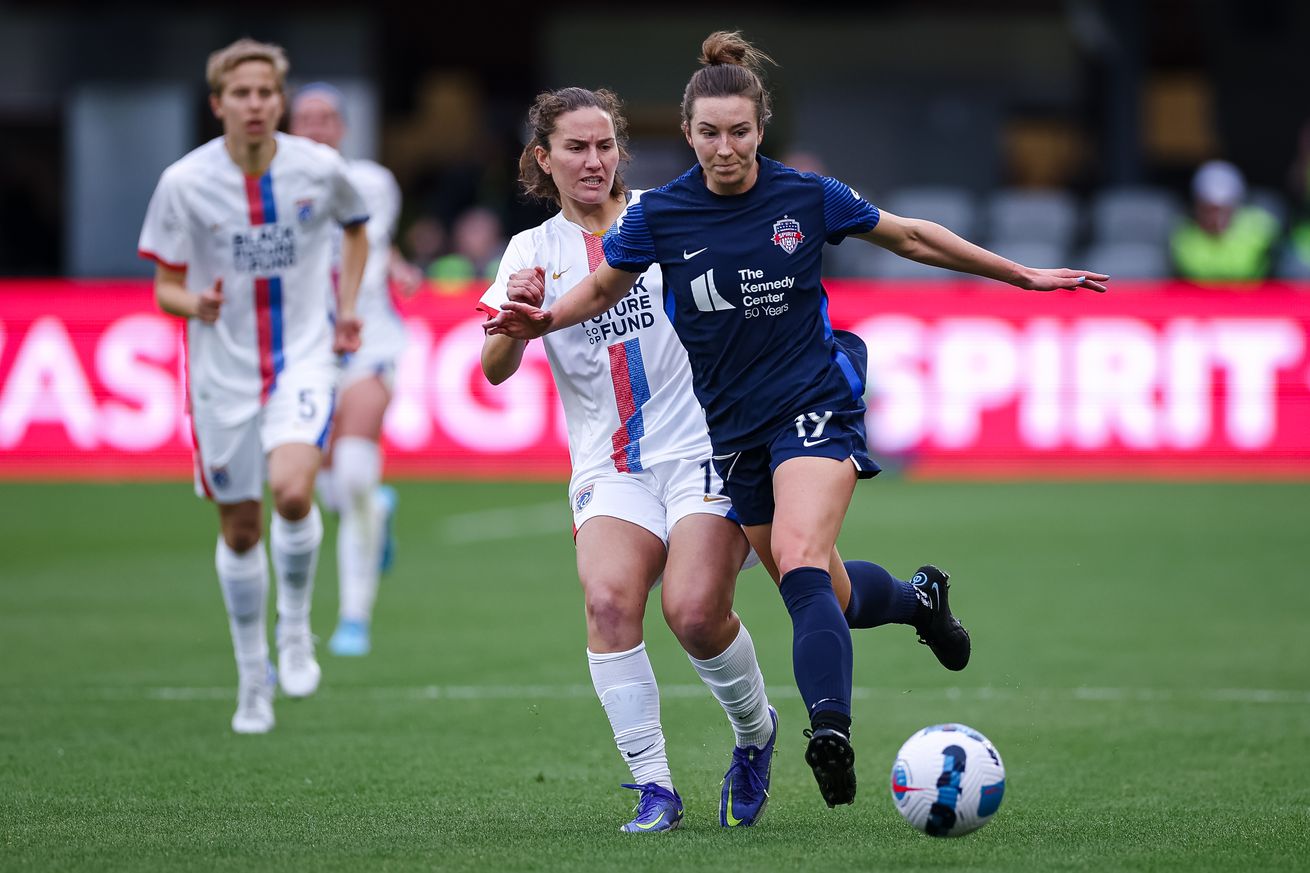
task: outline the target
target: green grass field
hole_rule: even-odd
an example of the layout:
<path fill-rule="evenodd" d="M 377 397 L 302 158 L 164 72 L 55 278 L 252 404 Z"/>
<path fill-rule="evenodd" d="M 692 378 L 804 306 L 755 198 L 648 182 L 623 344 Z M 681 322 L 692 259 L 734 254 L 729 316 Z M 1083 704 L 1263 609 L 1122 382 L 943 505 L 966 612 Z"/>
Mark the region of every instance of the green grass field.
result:
<path fill-rule="evenodd" d="M 617 834 L 635 799 L 590 686 L 562 485 L 400 483 L 399 562 L 380 593 L 372 656 L 347 662 L 322 652 L 323 690 L 307 702 L 277 701 L 277 730 L 262 738 L 231 734 L 235 673 L 213 564 L 214 512 L 180 485 L 0 485 L 0 869 L 9 870 L 764 870 L 1289 870 L 1310 868 L 1310 490 L 1299 485 L 915 483 L 890 479 L 860 486 L 841 544 L 846 557 L 870 557 L 905 575 L 928 559 L 953 572 L 952 604 L 974 636 L 974 659 L 964 674 L 947 674 L 904 626 L 855 633 L 855 735 L 860 792 L 855 806 L 827 810 L 802 759 L 804 715 L 792 681 L 789 620 L 771 583 L 758 569 L 741 577 L 737 607 L 750 628 L 782 723 L 769 812 L 757 828 L 724 833 L 717 825 L 718 791 L 731 743 L 727 724 L 652 608 L 647 641 L 665 692 L 663 711 L 673 772 L 688 812 L 683 831 L 643 837 Z M 959 720 L 986 732 L 1002 753 L 1010 776 L 1004 803 L 992 824 L 964 840 L 932 840 L 911 830 L 892 808 L 888 774 L 896 748 L 919 726 Z M 335 620 L 335 561 L 330 533 L 318 575 L 314 629 L 326 639 Z"/>

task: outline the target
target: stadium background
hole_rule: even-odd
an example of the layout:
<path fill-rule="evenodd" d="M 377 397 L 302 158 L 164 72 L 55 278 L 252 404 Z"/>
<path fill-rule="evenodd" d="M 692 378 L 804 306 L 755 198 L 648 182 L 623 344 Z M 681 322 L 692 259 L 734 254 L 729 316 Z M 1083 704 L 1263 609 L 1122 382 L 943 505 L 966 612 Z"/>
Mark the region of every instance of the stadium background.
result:
<path fill-rule="evenodd" d="M 382 587 L 375 654 L 357 663 L 326 659 L 323 692 L 298 706 L 279 701 L 277 731 L 254 744 L 228 735 L 232 672 L 212 567 L 213 511 L 191 497 L 178 324 L 156 313 L 134 242 L 160 169 L 218 130 L 204 107 L 203 58 L 214 48 L 247 33 L 288 47 L 294 83 L 334 80 L 349 96 L 351 154 L 376 157 L 397 172 L 408 198 L 401 228 L 487 206 L 511 233 L 543 215 L 513 196 L 513 171 L 524 110 L 538 89 L 572 83 L 611 86 L 624 96 L 634 126 L 634 183 L 660 182 L 691 161 L 676 133 L 677 99 L 705 32 L 738 26 L 780 60 L 766 154 L 811 153 L 876 201 L 909 186 L 946 186 L 982 201 L 1005 187 L 1056 187 L 1079 205 L 1075 254 L 1090 245 L 1097 194 L 1121 186 L 1154 186 L 1182 203 L 1198 162 L 1224 156 L 1296 216 L 1287 181 L 1310 92 L 1310 7 L 1298 2 L 932 2 L 753 4 L 715 13 L 680 2 L 634 13 L 551 7 L 426 8 L 397 3 L 149 4 L 11 3 L 0 9 L 0 723 L 0 867 L 7 869 L 741 869 L 803 864 L 841 869 L 1300 869 L 1309 850 L 1310 596 L 1304 587 L 1310 456 L 1310 288 L 1296 279 L 1236 287 L 1121 280 L 1106 297 L 1030 297 L 955 279 L 857 278 L 832 283 L 834 318 L 877 340 L 871 430 L 890 472 L 859 492 L 841 542 L 905 572 L 928 557 L 951 568 L 979 653 L 967 674 L 944 676 L 892 631 L 856 639 L 861 802 L 840 814 L 824 810 L 802 761 L 785 614 L 759 571 L 742 576 L 739 598 L 785 724 L 769 818 L 750 834 L 719 834 L 712 818 L 727 750 L 722 727 L 652 605 L 648 629 L 689 829 L 671 841 L 635 845 L 610 833 L 627 811 L 621 772 L 587 681 L 561 474 L 567 461 L 555 402 L 540 360 L 497 392 L 479 382 L 473 286 L 435 287 L 404 305 L 414 338 L 387 430 L 390 470 L 401 481 L 400 565 Z M 966 842 L 927 842 L 899 823 L 882 779 L 896 746 L 918 726 L 947 719 L 970 722 L 995 740 L 1010 769 L 1011 789 L 995 823 Z M 316 626 L 326 627 L 336 607 L 331 541 L 317 575 Z"/>

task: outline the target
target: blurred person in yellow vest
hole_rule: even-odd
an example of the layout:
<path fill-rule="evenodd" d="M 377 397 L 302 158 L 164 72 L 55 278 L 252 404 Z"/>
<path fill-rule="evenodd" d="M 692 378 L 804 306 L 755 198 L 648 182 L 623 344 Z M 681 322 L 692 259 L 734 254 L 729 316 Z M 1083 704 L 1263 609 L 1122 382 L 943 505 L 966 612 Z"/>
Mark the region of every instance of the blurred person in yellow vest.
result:
<path fill-rule="evenodd" d="M 436 259 L 427 267 L 427 276 L 432 281 L 435 292 L 440 294 L 459 293 L 468 282 L 476 280 L 493 281 L 497 274 L 499 263 L 507 244 L 500 218 L 491 210 L 484 207 L 473 207 L 461 214 L 454 223 L 452 234 L 454 251 Z"/>
<path fill-rule="evenodd" d="M 1263 209 L 1245 205 L 1246 185 L 1242 174 L 1236 166 L 1226 161 L 1214 160 L 1202 164 L 1192 179 L 1193 213 L 1173 231 L 1170 241 L 1171 253 L 1177 273 L 1181 278 L 1200 281 L 1229 280 L 1247 281 L 1262 279 L 1268 275 L 1271 267 L 1271 254 L 1279 235 L 1278 220 Z"/>

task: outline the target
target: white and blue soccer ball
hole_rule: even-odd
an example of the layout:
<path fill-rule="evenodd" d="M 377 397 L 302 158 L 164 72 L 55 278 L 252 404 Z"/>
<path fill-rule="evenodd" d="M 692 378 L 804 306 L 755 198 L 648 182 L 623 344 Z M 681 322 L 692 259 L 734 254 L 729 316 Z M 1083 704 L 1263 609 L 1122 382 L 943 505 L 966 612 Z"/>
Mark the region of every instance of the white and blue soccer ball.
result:
<path fill-rule="evenodd" d="M 961 724 L 942 724 L 924 728 L 910 737 L 899 750 L 891 774 L 891 793 L 898 812 L 914 827 L 930 836 L 945 837 L 963 836 L 985 825 L 997 811 L 1004 795 L 1006 777 L 1002 759 L 992 743 L 978 731 Z"/>

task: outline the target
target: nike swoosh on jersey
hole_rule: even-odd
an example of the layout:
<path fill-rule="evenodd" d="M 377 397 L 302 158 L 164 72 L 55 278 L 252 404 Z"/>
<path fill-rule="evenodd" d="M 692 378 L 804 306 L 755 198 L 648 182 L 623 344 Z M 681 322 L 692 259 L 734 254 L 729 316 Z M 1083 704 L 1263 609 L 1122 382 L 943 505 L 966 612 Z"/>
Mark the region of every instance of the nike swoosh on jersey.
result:
<path fill-rule="evenodd" d="M 685 248 L 682 254 L 684 260 L 689 260 L 706 251 L 709 247 L 705 247 L 694 252 L 688 253 Z"/>
<path fill-rule="evenodd" d="M 811 440 L 807 438 L 803 440 L 803 446 L 808 447 L 813 447 L 828 442 L 831 438 L 824 438 L 817 440 Z"/>
<path fill-rule="evenodd" d="M 726 495 L 713 495 L 707 494 L 703 496 L 703 502 L 709 503 L 712 502 L 718 502 L 730 500 Z"/>
<path fill-rule="evenodd" d="M 560 278 L 572 268 L 567 266 L 563 271 L 556 272 L 552 271 L 552 279 L 557 280 Z"/>

